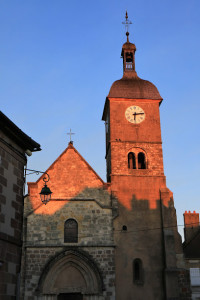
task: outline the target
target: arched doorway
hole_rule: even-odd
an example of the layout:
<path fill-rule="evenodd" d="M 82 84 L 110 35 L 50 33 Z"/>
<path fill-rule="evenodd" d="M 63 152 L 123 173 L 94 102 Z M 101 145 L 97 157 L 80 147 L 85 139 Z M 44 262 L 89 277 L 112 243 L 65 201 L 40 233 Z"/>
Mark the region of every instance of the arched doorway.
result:
<path fill-rule="evenodd" d="M 87 254 L 73 250 L 68 250 L 55 257 L 46 267 L 40 279 L 38 287 L 38 299 L 69 300 L 73 300 L 92 299 L 92 295 L 94 295 L 95 299 L 98 299 L 98 295 L 101 296 L 102 294 L 103 281 L 102 281 L 100 273 L 98 269 L 94 263 Z"/>

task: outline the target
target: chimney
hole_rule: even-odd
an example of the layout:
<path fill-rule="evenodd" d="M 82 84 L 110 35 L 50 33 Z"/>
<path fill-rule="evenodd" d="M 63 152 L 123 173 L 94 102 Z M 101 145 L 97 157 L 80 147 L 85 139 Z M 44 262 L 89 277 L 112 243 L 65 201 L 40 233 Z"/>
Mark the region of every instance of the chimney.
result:
<path fill-rule="evenodd" d="M 183 213 L 184 219 L 184 235 L 186 244 L 189 240 L 191 240 L 192 239 L 199 229 L 199 213 L 194 212 L 196 211 L 191 212 L 189 211 L 185 211 L 184 215 Z"/>

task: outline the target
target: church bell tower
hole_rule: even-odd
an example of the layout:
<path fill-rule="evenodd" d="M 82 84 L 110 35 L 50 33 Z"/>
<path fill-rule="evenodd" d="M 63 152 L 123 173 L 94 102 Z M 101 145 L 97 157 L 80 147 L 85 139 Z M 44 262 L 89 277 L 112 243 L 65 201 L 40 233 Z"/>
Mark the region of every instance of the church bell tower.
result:
<path fill-rule="evenodd" d="M 116 249 L 115 253 L 116 269 L 116 300 L 143 299 L 159 299 L 182 299 L 178 281 L 179 275 L 179 264 L 182 259 L 181 241 L 177 229 L 176 214 L 173 202 L 173 194 L 166 186 L 166 180 L 164 175 L 161 132 L 159 107 L 163 100 L 154 84 L 137 76 L 135 65 L 135 58 L 136 46 L 129 41 L 128 28 L 126 34 L 127 41 L 123 44 L 121 54 L 123 61 L 123 77 L 112 84 L 104 106 L 103 118 L 106 126 L 106 146 L 107 180 L 110 184 L 113 201 L 116 213 L 113 221 Z M 129 26 L 130 22 L 126 13 L 125 25 Z"/>

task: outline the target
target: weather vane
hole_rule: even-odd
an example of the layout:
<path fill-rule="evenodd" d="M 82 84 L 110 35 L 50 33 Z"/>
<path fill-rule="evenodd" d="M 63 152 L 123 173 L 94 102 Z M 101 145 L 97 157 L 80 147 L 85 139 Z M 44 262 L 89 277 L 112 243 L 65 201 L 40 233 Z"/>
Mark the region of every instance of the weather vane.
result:
<path fill-rule="evenodd" d="M 129 27 L 132 23 L 128 18 L 128 14 L 126 10 L 125 20 L 126 19 L 124 22 L 121 23 L 125 25 L 125 27 L 127 39 L 128 42 L 129 31 Z"/>
<path fill-rule="evenodd" d="M 66 134 L 69 135 L 70 135 L 70 143 L 73 142 L 71 138 L 71 136 L 75 134 L 74 132 L 73 134 L 70 127 L 70 132 Z"/>

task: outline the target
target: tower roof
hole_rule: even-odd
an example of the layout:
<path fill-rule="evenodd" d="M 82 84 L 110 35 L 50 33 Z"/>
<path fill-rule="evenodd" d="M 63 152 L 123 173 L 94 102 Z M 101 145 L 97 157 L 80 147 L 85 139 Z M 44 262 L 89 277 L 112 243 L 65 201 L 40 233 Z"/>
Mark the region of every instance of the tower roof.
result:
<path fill-rule="evenodd" d="M 115 81 L 112 85 L 109 92 L 108 97 L 115 98 L 125 98 L 138 99 L 142 99 L 163 100 L 159 93 L 155 85 L 148 81 L 142 79 L 137 76 L 135 69 L 135 54 L 136 48 L 135 44 L 129 42 L 129 36 L 128 27 L 131 23 L 128 19 L 128 15 L 126 11 L 126 17 L 125 15 L 126 21 L 122 23 L 126 25 L 127 30 L 126 35 L 128 40 L 123 44 L 122 48 L 121 55 L 123 59 L 123 77 L 119 80 Z"/>
<path fill-rule="evenodd" d="M 159 93 L 155 85 L 152 83 L 146 80 L 144 80 L 138 77 L 136 72 L 132 71 L 135 73 L 130 74 L 133 76 L 124 76 L 119 80 L 115 81 L 112 85 L 109 92 L 108 97 L 117 98 L 122 98 L 141 99 L 145 99 L 162 100 L 162 98 Z"/>

